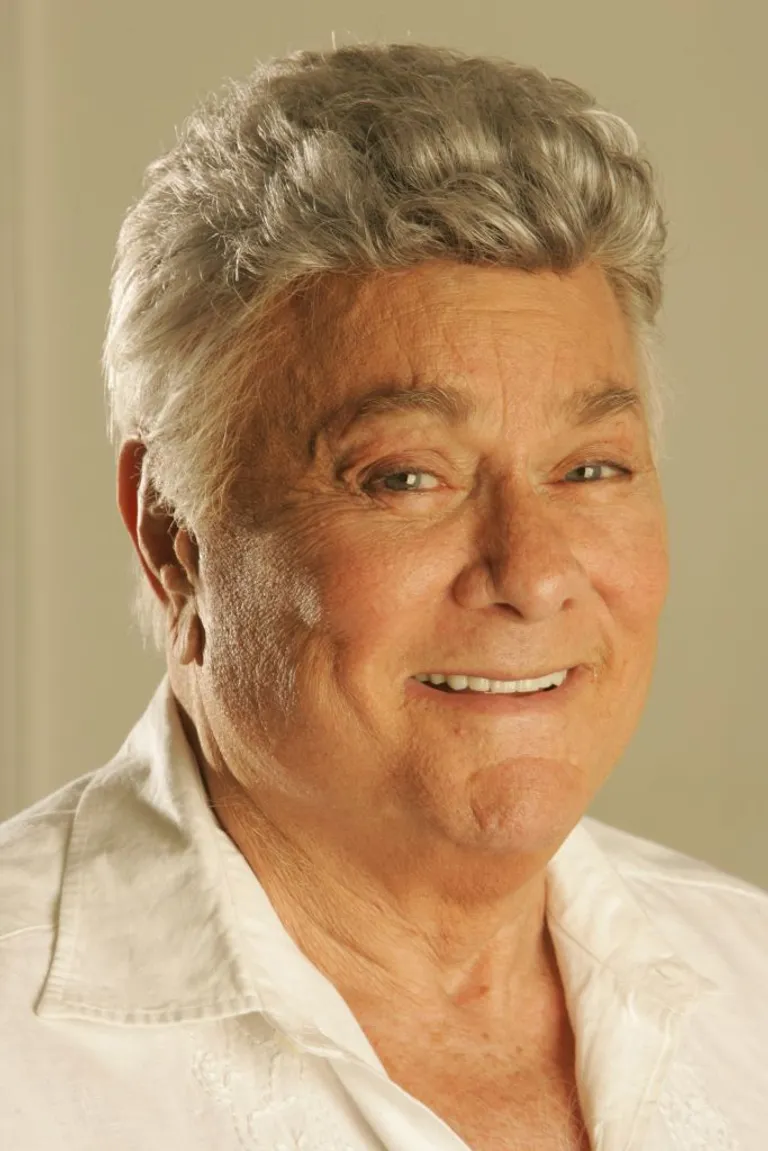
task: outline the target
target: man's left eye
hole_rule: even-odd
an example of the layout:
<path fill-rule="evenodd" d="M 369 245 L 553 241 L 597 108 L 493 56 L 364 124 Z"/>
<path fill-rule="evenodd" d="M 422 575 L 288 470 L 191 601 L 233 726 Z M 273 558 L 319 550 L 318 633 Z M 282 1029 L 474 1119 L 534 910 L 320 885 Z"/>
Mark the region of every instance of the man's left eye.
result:
<path fill-rule="evenodd" d="M 572 475 L 576 472 L 583 471 L 591 474 L 584 476 L 581 482 L 589 481 L 590 482 L 603 478 L 612 478 L 595 474 L 608 469 L 620 474 L 630 474 L 630 469 L 612 462 L 606 461 L 601 461 L 581 465 L 571 470 L 568 475 Z"/>

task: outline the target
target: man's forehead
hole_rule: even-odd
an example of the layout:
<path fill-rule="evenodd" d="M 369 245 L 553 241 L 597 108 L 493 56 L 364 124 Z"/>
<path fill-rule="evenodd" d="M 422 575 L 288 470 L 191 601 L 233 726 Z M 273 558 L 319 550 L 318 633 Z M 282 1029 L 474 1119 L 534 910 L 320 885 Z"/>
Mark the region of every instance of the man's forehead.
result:
<path fill-rule="evenodd" d="M 287 331 L 289 368 L 283 381 L 288 391 L 281 402 L 283 414 L 303 412 L 309 445 L 315 445 L 320 434 L 335 439 L 360 421 L 413 412 L 430 415 L 453 427 L 468 422 L 483 411 L 483 396 L 474 372 L 461 360 L 476 353 L 471 338 L 467 338 L 468 352 L 454 360 L 454 350 L 437 331 L 438 316 L 425 328 L 417 346 L 408 347 L 389 333 L 389 324 L 402 310 L 406 317 L 410 311 L 409 299 L 393 288 L 406 277 L 426 270 L 422 268 L 370 274 L 327 273 L 287 300 L 290 318 Z M 574 361 L 568 352 L 564 361 L 556 345 L 539 344 L 542 357 L 549 362 L 543 376 L 552 375 L 551 398 L 538 386 L 539 399 L 549 416 L 577 424 L 595 423 L 625 410 L 641 416 L 643 395 L 636 385 L 634 353 L 627 362 L 611 353 L 610 340 L 596 332 L 597 347 L 593 349 L 587 336 Z M 519 383 L 521 400 L 527 398 L 525 366 L 510 362 L 506 373 L 513 393 Z M 366 324 L 374 301 L 378 307 L 370 327 Z M 472 367 L 482 372 L 482 350 Z M 537 359 L 536 337 L 532 334 L 530 346 Z M 564 280 L 550 272 L 549 284 Z M 434 280 L 435 266 L 425 271 Z M 495 271 L 469 268 L 470 272 Z M 596 315 L 595 329 L 602 329 Z M 483 291 L 485 300 L 494 297 Z"/>
<path fill-rule="evenodd" d="M 412 268 L 362 273 L 324 273 L 286 298 L 285 345 L 296 369 L 323 392 L 356 391 L 371 374 L 397 375 L 483 371 L 492 360 L 513 366 L 530 358 L 536 371 L 550 358 L 554 376 L 563 375 L 555 361 L 562 355 L 586 362 L 574 365 L 577 375 L 626 373 L 626 361 L 634 358 L 633 340 L 615 295 L 601 270 L 587 265 L 564 275 L 548 270 L 527 273 L 515 268 L 482 267 L 435 261 Z"/>

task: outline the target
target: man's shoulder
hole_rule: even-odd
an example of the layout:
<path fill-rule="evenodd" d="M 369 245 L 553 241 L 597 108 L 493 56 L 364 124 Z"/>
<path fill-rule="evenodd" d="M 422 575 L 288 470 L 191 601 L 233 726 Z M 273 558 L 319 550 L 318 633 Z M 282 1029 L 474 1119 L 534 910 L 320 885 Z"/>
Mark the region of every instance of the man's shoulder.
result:
<path fill-rule="evenodd" d="M 721 982 L 737 975 L 765 979 L 768 961 L 768 892 L 747 880 L 664 844 L 633 834 L 591 818 L 584 818 L 583 824 L 647 914 L 673 947 L 683 953 L 704 973 Z"/>
<path fill-rule="evenodd" d="M 690 886 L 716 889 L 726 895 L 742 896 L 768 908 L 768 891 L 745 879 L 723 870 L 703 860 L 657 841 L 643 837 L 590 817 L 584 817 L 582 824 L 624 877 L 634 877 L 665 886 Z"/>
<path fill-rule="evenodd" d="M 90 773 L 71 782 L 0 824 L 0 941 L 26 929 L 50 927 L 54 918 L 74 815 L 81 796 L 94 774 Z"/>

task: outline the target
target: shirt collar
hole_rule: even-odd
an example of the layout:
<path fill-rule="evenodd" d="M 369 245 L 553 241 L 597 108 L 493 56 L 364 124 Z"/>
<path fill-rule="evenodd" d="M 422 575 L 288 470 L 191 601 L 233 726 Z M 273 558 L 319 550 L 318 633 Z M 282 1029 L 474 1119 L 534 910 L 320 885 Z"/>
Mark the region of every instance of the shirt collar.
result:
<path fill-rule="evenodd" d="M 375 1058 L 361 1030 L 351 1025 L 341 997 L 292 941 L 247 862 L 215 822 L 166 674 L 143 715 L 111 762 L 90 777 L 75 811 L 61 889 L 58 928 L 49 970 L 35 1011 L 42 1017 L 79 1018 L 138 1025 L 224 1018 L 258 1010 L 271 1016 L 285 1031 L 303 1035 L 307 1045 L 322 1048 L 330 1034 L 369 1061 Z M 714 985 L 674 953 L 589 831 L 590 820 L 584 819 L 575 827 L 548 864 L 547 914 L 575 1032 L 604 993 L 606 972 L 619 999 L 635 1011 L 684 1014 Z"/>
<path fill-rule="evenodd" d="M 262 997 L 237 945 L 236 913 L 227 898 L 215 822 L 166 674 L 143 715 L 113 759 L 89 779 L 75 811 L 61 887 L 57 934 L 51 964 L 36 1013 L 45 1016 L 94 1018 L 121 1023 L 156 1023 L 220 1017 L 261 1009 Z"/>

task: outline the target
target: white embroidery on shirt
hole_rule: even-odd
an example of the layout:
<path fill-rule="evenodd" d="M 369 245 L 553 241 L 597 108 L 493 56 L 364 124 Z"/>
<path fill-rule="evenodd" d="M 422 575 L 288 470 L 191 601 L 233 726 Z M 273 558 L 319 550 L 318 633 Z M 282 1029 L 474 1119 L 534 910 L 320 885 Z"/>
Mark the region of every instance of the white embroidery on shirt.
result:
<path fill-rule="evenodd" d="M 324 1102 L 328 1089 L 324 1082 L 313 1082 L 314 1076 L 307 1073 L 307 1058 L 274 1034 L 263 1036 L 255 1032 L 248 1035 L 248 1065 L 233 1057 L 230 1041 L 221 1055 L 202 1049 L 194 1053 L 192 1074 L 208 1096 L 229 1113 L 239 1145 L 246 1151 L 360 1151 L 375 1145 L 371 1142 L 350 1144 L 344 1137 L 338 1120 Z"/>
<path fill-rule="evenodd" d="M 692 1067 L 677 1062 L 670 1071 L 669 1080 L 659 1100 L 659 1108 L 676 1146 L 688 1151 L 740 1151 L 739 1145 L 731 1135 L 726 1118 L 707 1095 L 706 1089 Z"/>

